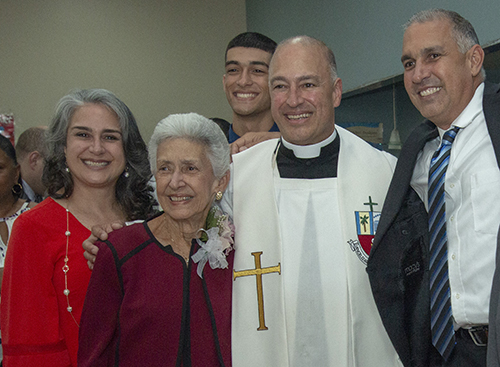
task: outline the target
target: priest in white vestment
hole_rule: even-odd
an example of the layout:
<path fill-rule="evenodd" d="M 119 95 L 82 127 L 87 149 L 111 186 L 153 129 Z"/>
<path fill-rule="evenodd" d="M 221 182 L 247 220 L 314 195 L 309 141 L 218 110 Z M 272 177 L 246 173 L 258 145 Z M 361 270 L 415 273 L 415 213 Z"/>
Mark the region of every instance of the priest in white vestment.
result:
<path fill-rule="evenodd" d="M 304 36 L 283 41 L 272 58 L 269 75 L 273 116 L 283 135 L 282 139 L 269 140 L 233 156 L 232 181 L 224 204 L 232 206 L 236 230 L 232 322 L 233 366 L 338 366 L 343 367 L 402 366 L 381 322 L 371 292 L 365 268 L 372 240 L 395 163 L 395 157 L 377 150 L 349 132 L 334 125 L 334 108 L 340 104 L 343 83 L 337 76 L 333 53 L 320 41 Z"/>

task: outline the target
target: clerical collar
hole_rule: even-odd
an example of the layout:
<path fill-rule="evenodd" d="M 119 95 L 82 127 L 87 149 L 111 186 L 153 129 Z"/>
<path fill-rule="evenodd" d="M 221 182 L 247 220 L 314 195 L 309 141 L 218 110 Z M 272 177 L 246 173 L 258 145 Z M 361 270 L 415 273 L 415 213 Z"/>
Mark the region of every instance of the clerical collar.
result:
<path fill-rule="evenodd" d="M 337 177 L 337 167 L 340 144 L 340 137 L 335 133 L 326 140 L 318 144 L 319 153 L 312 158 L 298 158 L 295 151 L 286 147 L 282 138 L 276 156 L 276 161 L 279 173 L 281 178 L 308 179 L 332 178 Z M 292 147 L 299 147 L 295 145 L 291 145 Z"/>
<path fill-rule="evenodd" d="M 319 157 L 321 152 L 321 148 L 328 145 L 337 137 L 337 133 L 335 129 L 332 134 L 326 139 L 318 143 L 304 146 L 298 145 L 293 144 L 288 142 L 282 137 L 282 142 L 285 147 L 293 151 L 294 155 L 298 158 L 303 159 L 307 159 Z"/>

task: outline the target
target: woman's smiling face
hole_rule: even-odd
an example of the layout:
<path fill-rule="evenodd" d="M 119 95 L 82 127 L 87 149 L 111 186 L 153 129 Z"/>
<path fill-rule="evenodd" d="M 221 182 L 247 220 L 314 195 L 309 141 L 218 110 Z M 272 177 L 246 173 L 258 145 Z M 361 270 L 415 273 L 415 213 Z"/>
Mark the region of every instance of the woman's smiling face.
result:
<path fill-rule="evenodd" d="M 67 165 L 72 176 L 75 188 L 79 185 L 94 187 L 114 186 L 125 168 L 126 164 L 121 129 L 117 115 L 105 106 L 100 104 L 85 104 L 74 112 L 68 128 L 65 152 Z"/>

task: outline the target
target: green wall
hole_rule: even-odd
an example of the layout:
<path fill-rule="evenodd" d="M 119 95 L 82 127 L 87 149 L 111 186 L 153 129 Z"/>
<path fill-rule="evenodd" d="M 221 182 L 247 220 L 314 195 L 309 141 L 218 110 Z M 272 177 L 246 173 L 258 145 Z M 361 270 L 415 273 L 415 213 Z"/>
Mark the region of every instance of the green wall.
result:
<path fill-rule="evenodd" d="M 293 0 L 246 0 L 247 22 L 247 30 L 260 32 L 274 39 L 278 42 L 288 37 L 304 34 L 320 39 L 333 49 L 337 59 L 339 75 L 342 79 L 345 91 L 350 90 L 374 81 L 402 73 L 402 68 L 400 60 L 403 30 L 402 26 L 412 14 L 421 10 L 437 7 L 456 11 L 470 21 L 475 28 L 482 45 L 489 43 L 500 38 L 500 0 L 422 0 L 418 1 L 396 0 L 346 0 L 342 1 L 322 0 L 312 0 L 308 2 Z"/>
<path fill-rule="evenodd" d="M 396 0 L 363 0 L 343 1 L 313 0 L 307 3 L 295 0 L 246 0 L 247 30 L 260 32 L 274 39 L 278 42 L 289 37 L 304 34 L 318 38 L 325 42 L 335 52 L 339 76 L 343 82 L 344 95 L 341 105 L 336 110 L 336 123 L 376 122 L 384 124 L 384 143 L 383 148 L 387 150 L 387 144 L 394 126 L 393 119 L 393 102 L 392 83 L 396 84 L 396 108 L 397 126 L 403 143 L 416 125 L 423 119 L 411 103 L 404 89 L 401 76 L 403 69 L 400 61 L 403 31 L 402 25 L 416 12 L 437 7 L 456 11 L 470 21 L 475 28 L 482 45 L 486 46 L 500 40 L 500 0 L 459 1 L 445 0 L 422 0 L 415 2 Z M 500 57 L 489 54 L 486 61 L 487 80 L 500 83 Z M 396 155 L 400 152 L 390 151 Z"/>

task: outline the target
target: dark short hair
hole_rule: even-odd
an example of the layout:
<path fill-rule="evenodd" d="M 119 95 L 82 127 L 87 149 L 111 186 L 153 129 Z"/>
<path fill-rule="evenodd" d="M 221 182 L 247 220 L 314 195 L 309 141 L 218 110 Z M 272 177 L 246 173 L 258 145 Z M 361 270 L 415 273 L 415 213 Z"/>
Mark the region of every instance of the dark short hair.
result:
<path fill-rule="evenodd" d="M 216 117 L 212 118 L 209 118 L 213 121 L 219 126 L 228 140 L 229 140 L 229 132 L 230 126 L 231 124 L 227 121 L 221 118 L 217 118 Z"/>
<path fill-rule="evenodd" d="M 255 32 L 245 32 L 238 35 L 231 40 L 228 45 L 226 49 L 225 56 L 227 62 L 227 53 L 229 49 L 237 47 L 254 48 L 262 50 L 268 52 L 272 55 L 277 47 L 277 43 L 268 37 L 259 33 Z"/>
<path fill-rule="evenodd" d="M 41 127 L 31 127 L 26 130 L 20 135 L 18 139 L 15 147 L 17 156 L 20 161 L 22 161 L 26 155 L 37 150 L 43 158 L 46 156 L 46 150 L 45 137 L 46 129 Z"/>
<path fill-rule="evenodd" d="M 56 108 L 56 112 L 51 124 L 48 129 L 46 137 L 48 152 L 43 174 L 43 182 L 47 187 L 49 195 L 57 199 L 71 196 L 73 189 L 73 182 L 71 173 L 66 171 L 66 158 L 64 150 L 67 142 L 67 131 L 72 118 L 77 109 L 85 105 L 93 104 L 102 105 L 115 113 L 118 118 L 121 129 L 123 141 L 123 146 L 128 176 L 120 175 L 116 184 L 115 191 L 116 200 L 121 205 L 127 220 L 146 219 L 153 211 L 154 200 L 151 194 L 153 190 L 149 184 L 151 174 L 146 145 L 141 136 L 135 119 L 129 108 L 111 92 L 103 89 L 88 89 L 84 90 L 77 90 L 63 97 L 59 102 Z"/>

